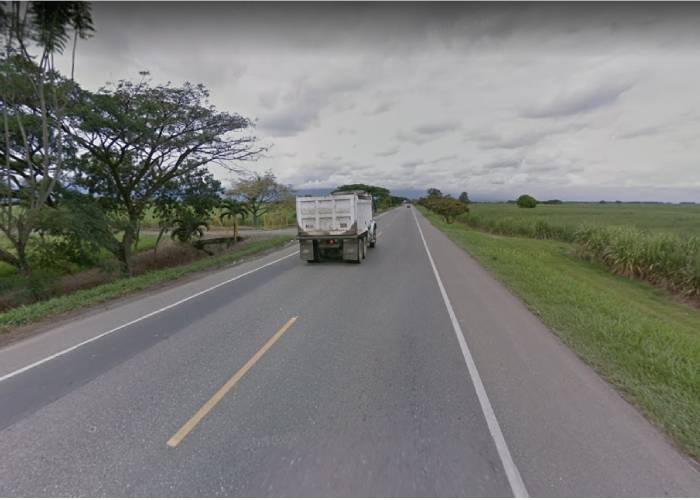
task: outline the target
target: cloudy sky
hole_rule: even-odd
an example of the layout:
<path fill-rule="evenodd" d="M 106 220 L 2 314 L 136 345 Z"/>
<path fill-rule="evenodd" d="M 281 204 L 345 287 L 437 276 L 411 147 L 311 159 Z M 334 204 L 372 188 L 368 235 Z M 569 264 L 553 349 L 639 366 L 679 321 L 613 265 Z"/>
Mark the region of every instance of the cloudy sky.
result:
<path fill-rule="evenodd" d="M 258 170 L 272 169 L 282 181 L 303 189 L 334 187 L 342 183 L 364 182 L 386 186 L 400 192 L 436 187 L 449 192 L 468 191 L 475 199 L 509 199 L 527 191 L 539 198 L 700 201 L 700 4 L 446 4 L 386 3 L 382 4 L 102 3 L 94 5 L 96 36 L 78 46 L 76 78 L 86 87 L 96 89 L 108 81 L 137 77 L 140 70 L 149 70 L 155 82 L 202 82 L 210 89 L 212 102 L 222 110 L 236 112 L 257 120 L 256 135 L 271 148 L 266 158 L 246 167 Z M 231 174 L 215 171 L 224 180 Z"/>

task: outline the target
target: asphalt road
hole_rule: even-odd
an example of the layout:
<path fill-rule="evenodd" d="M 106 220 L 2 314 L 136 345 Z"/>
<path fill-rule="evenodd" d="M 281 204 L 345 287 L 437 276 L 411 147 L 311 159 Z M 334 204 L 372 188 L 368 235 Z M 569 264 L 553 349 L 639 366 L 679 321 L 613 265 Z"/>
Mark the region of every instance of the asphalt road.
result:
<path fill-rule="evenodd" d="M 700 496 L 700 472 L 633 408 L 567 349 L 523 305 L 472 260 L 412 209 L 398 208 L 379 219 L 380 242 L 361 265 L 340 262 L 304 263 L 292 247 L 174 288 L 120 303 L 0 350 L 0 496 L 505 496 L 528 493 L 533 496 Z"/>

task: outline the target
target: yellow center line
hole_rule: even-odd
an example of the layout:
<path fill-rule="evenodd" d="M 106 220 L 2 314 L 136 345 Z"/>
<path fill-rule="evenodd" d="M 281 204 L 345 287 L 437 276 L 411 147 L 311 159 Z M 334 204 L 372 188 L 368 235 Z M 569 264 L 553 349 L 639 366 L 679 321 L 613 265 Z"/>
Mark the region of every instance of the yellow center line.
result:
<path fill-rule="evenodd" d="M 171 447 L 176 447 L 223 398 L 273 345 L 294 323 L 299 317 L 292 317 L 230 378 L 184 425 L 167 441 L 167 445 Z"/>

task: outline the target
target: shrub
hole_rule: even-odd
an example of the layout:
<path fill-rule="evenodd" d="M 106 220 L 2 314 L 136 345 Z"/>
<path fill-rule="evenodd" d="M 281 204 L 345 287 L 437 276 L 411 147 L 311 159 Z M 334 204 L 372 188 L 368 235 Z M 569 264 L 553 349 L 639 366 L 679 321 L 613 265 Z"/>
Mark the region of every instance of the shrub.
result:
<path fill-rule="evenodd" d="M 469 213 L 469 208 L 467 204 L 459 200 L 448 197 L 436 198 L 438 197 L 427 198 L 425 203 L 426 207 L 442 216 L 448 224 L 454 222 L 455 218 L 461 215 Z"/>
<path fill-rule="evenodd" d="M 195 238 L 201 239 L 204 235 L 204 231 L 209 228 L 207 216 L 188 210 L 186 210 L 176 219 L 173 222 L 174 227 L 171 232 L 171 237 L 178 240 L 183 243 L 191 242 Z"/>
<path fill-rule="evenodd" d="M 522 194 L 516 201 L 517 205 L 521 208 L 535 208 L 537 205 L 537 200 L 533 197 L 526 194 Z"/>

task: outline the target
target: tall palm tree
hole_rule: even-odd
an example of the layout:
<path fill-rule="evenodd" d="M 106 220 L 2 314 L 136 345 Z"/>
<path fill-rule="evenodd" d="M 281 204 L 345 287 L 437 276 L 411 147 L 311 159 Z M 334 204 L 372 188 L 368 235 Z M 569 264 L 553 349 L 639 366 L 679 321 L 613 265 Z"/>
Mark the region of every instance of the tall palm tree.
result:
<path fill-rule="evenodd" d="M 234 235 L 234 242 L 238 241 L 238 216 L 244 217 L 249 211 L 247 205 L 243 202 L 231 199 L 227 199 L 222 202 L 220 206 L 222 210 L 220 214 L 221 219 L 233 219 Z"/>

